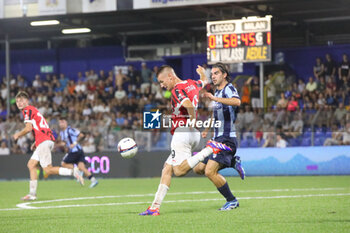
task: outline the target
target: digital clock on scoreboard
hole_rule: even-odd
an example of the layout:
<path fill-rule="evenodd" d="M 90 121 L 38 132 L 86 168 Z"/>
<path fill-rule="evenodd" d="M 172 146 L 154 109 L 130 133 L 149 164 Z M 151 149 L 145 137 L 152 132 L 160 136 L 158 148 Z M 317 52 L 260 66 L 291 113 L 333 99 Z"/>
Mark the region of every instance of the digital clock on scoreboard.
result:
<path fill-rule="evenodd" d="M 217 62 L 230 63 L 253 62 L 258 62 L 271 61 L 271 16 L 267 16 L 263 18 L 251 17 L 238 20 L 212 21 L 207 22 L 207 59 L 209 64 L 213 64 Z"/>

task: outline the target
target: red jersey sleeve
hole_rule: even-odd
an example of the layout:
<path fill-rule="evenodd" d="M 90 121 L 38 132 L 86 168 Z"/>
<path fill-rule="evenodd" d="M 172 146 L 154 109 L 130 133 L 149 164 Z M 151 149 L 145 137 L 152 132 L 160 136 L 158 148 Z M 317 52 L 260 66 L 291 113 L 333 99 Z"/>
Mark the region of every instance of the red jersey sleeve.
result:
<path fill-rule="evenodd" d="M 197 86 L 199 89 L 199 90 L 203 88 L 204 88 L 204 82 L 201 80 L 196 80 L 198 81 L 194 81 Z"/>
<path fill-rule="evenodd" d="M 30 123 L 34 124 L 32 123 L 34 116 L 34 111 L 30 108 L 25 108 L 22 112 L 24 120 L 24 123 Z"/>
<path fill-rule="evenodd" d="M 173 102 L 176 104 L 182 105 L 182 103 L 187 99 L 191 99 L 188 96 L 188 95 L 185 90 L 180 87 L 176 86 L 174 89 L 173 96 L 172 96 L 173 98 Z"/>

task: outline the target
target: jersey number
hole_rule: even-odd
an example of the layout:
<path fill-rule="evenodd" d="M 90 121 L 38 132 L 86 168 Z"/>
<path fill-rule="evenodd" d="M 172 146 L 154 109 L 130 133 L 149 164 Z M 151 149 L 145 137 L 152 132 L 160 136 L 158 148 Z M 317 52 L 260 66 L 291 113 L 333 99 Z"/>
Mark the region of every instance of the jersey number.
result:
<path fill-rule="evenodd" d="M 41 118 L 40 119 L 39 125 L 41 129 L 49 128 L 49 127 L 45 119 L 39 111 L 37 114 L 37 116 Z M 36 121 L 31 122 L 33 123 L 33 127 L 37 130 L 39 130 L 36 124 Z"/>
<path fill-rule="evenodd" d="M 42 128 L 49 128 L 49 127 L 45 119 L 39 111 L 37 114 L 38 117 L 39 115 L 40 119 L 41 117 L 39 125 L 41 129 Z"/>

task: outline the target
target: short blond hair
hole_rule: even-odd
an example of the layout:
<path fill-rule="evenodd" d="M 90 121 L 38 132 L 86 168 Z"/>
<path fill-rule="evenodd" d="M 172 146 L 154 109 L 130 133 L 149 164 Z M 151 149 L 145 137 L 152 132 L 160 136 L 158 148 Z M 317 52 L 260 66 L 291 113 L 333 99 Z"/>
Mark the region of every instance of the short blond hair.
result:
<path fill-rule="evenodd" d="M 19 98 L 25 98 L 29 100 L 29 96 L 27 92 L 23 91 L 19 91 L 15 97 L 16 99 Z"/>

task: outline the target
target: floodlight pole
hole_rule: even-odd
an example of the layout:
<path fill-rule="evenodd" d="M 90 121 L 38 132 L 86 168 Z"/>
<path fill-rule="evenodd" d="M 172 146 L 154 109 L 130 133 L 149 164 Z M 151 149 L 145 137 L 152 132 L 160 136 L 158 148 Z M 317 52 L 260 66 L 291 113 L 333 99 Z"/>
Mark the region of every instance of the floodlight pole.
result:
<path fill-rule="evenodd" d="M 10 43 L 9 36 L 10 35 L 6 34 L 5 39 L 5 58 L 6 70 L 7 88 L 7 121 L 10 117 Z"/>
<path fill-rule="evenodd" d="M 265 109 L 264 108 L 264 66 L 262 62 L 259 63 L 259 69 L 260 67 L 259 71 L 260 81 L 260 104 L 261 108 Z"/>

